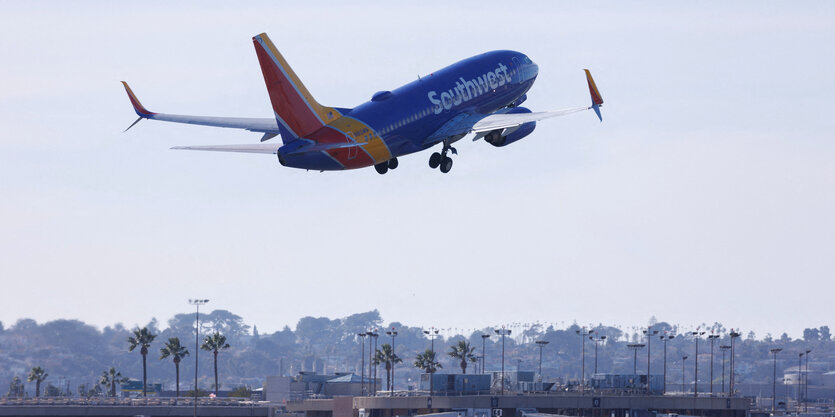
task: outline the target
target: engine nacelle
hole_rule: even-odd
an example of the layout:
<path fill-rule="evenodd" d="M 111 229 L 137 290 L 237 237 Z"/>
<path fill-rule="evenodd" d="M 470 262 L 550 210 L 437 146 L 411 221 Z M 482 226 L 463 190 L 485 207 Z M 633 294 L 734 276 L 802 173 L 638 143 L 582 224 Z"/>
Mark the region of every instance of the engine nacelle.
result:
<path fill-rule="evenodd" d="M 498 129 L 490 132 L 484 137 L 485 141 L 496 147 L 502 147 L 524 138 L 533 132 L 536 126 L 536 122 L 523 123 L 520 127 L 505 129 Z M 523 107 L 516 107 L 503 114 L 526 113 L 531 113 L 531 110 Z"/>

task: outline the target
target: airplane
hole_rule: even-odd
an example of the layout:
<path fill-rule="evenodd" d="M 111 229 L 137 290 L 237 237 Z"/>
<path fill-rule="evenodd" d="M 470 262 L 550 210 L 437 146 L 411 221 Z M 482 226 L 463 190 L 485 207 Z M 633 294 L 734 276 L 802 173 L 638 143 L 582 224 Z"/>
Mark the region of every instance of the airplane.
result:
<path fill-rule="evenodd" d="M 496 147 L 506 146 L 532 134 L 537 121 L 591 109 L 602 122 L 600 108 L 603 100 L 588 69 L 584 70 L 591 97 L 591 105 L 553 111 L 535 112 L 521 106 L 538 75 L 538 66 L 525 54 L 508 50 L 486 52 L 458 62 L 391 91 L 378 91 L 368 101 L 353 108 L 327 107 L 317 102 L 266 34 L 262 33 L 252 38 L 273 110 L 276 118 L 243 118 L 194 116 L 151 112 L 144 107 L 126 82 L 122 82 L 135 111 L 139 117 L 126 131 L 144 119 L 218 127 L 243 129 L 263 134 L 260 143 L 230 145 L 176 146 L 171 149 L 274 154 L 282 166 L 319 171 L 336 171 L 374 166 L 378 173 L 383 174 L 398 167 L 398 157 L 422 151 L 441 144 L 440 151 L 433 152 L 429 159 L 429 167 L 448 173 L 454 163 L 448 153 L 457 154 L 457 150 L 451 145 L 471 133 L 475 133 L 473 141 L 481 139 Z M 265 142 L 279 135 L 282 143 Z"/>

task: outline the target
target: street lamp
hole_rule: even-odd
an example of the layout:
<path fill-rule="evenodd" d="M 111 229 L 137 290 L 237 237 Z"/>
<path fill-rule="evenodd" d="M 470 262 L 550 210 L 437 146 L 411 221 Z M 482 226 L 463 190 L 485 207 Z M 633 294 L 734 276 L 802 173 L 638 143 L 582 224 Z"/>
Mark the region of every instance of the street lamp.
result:
<path fill-rule="evenodd" d="M 378 364 L 374 363 L 373 368 L 373 374 L 372 381 L 373 379 L 372 391 L 376 397 L 377 387 L 377 365 Z M 376 355 L 377 347 L 377 339 L 379 335 L 377 332 L 377 329 L 374 329 L 368 333 L 368 336 L 372 338 L 374 342 L 373 349 L 374 354 Z M 369 347 L 371 347 L 371 343 L 369 339 Z M 369 367 L 373 361 L 370 360 Z M 369 369 L 369 374 L 371 374 L 371 369 Z"/>
<path fill-rule="evenodd" d="M 538 345 L 539 349 L 539 380 L 541 383 L 543 379 L 542 374 L 542 355 L 543 347 L 549 343 L 549 341 L 540 340 L 535 342 Z"/>
<path fill-rule="evenodd" d="M 713 379 L 714 361 L 714 346 L 715 340 L 719 338 L 719 335 L 713 334 L 707 336 L 711 343 L 711 352 L 710 359 L 711 357 L 710 374 L 710 391 L 712 396 L 714 392 L 713 387 L 713 383 L 714 377 Z"/>
<path fill-rule="evenodd" d="M 801 387 L 801 383 L 803 380 L 803 356 L 806 353 L 800 352 L 797 358 L 797 414 L 800 415 L 800 402 L 803 397 L 803 390 Z"/>
<path fill-rule="evenodd" d="M 774 413 L 776 409 L 776 367 L 777 355 L 783 348 L 773 348 L 769 350 L 773 355 L 773 392 L 772 409 L 772 413 Z"/>
<path fill-rule="evenodd" d="M 660 332 L 657 330 L 652 330 L 650 325 L 648 328 L 642 332 L 646 335 L 647 343 L 647 379 L 646 390 L 648 394 L 650 391 L 650 367 L 651 359 L 650 355 L 651 349 L 651 342 L 652 336 L 656 335 Z"/>
<path fill-rule="evenodd" d="M 588 331 L 583 327 L 579 330 L 574 331 L 581 337 L 582 342 L 581 353 L 581 395 L 584 395 L 585 391 L 585 384 L 584 361 L 584 346 L 586 338 L 592 333 Z"/>
<path fill-rule="evenodd" d="M 505 377 L 504 372 L 505 374 L 504 366 L 505 344 L 505 336 L 510 335 L 512 330 L 504 328 L 506 327 L 502 325 L 501 329 L 496 329 L 493 331 L 497 334 L 502 336 L 502 348 L 501 371 L 501 394 L 504 395 L 505 391 L 504 383 Z"/>
<path fill-rule="evenodd" d="M 356 335 L 361 339 L 361 380 L 361 392 L 364 397 L 366 392 L 365 379 L 365 337 L 368 335 L 364 332 L 361 332 Z"/>
<path fill-rule="evenodd" d="M 726 358 L 725 360 L 726 352 L 732 347 L 729 345 L 720 345 L 720 349 L 722 352 L 722 392 L 725 392 L 725 368 Z"/>
<path fill-rule="evenodd" d="M 608 336 L 602 335 L 604 336 L 597 336 L 597 332 L 595 331 L 593 336 L 589 336 L 589 339 L 595 342 L 595 360 L 594 373 L 597 374 L 598 372 L 598 344 L 605 341 L 607 337 Z"/>
<path fill-rule="evenodd" d="M 694 337 L 696 345 L 695 348 L 695 374 L 694 378 L 695 382 L 694 387 L 694 396 L 698 397 L 698 355 L 699 357 L 698 349 L 699 341 L 701 336 L 705 334 L 704 330 L 700 332 L 696 331 L 693 331 L 692 334 Z"/>
<path fill-rule="evenodd" d="M 194 395 L 194 417 L 197 417 L 197 409 L 198 387 L 198 365 L 199 343 L 199 306 L 208 303 L 210 299 L 189 299 L 189 304 L 196 306 L 196 321 L 195 356 L 195 372 Z"/>
<path fill-rule="evenodd" d="M 392 357 L 396 356 L 394 345 L 394 339 L 398 333 L 393 326 L 390 331 L 386 331 L 385 333 L 391 337 L 391 343 Z M 390 386 L 390 395 L 393 396 L 394 384 L 395 380 L 394 378 L 395 362 L 396 361 L 392 360 L 390 373 L 391 377 Z"/>
<path fill-rule="evenodd" d="M 682 394 L 686 393 L 685 382 L 685 362 L 688 357 L 689 356 L 685 355 L 682 358 Z"/>
<path fill-rule="evenodd" d="M 424 330 L 423 333 L 429 337 L 431 342 L 432 361 L 435 362 L 434 349 L 434 338 L 438 336 L 439 330 L 431 326 L 429 330 Z M 431 371 L 429 376 L 430 380 L 430 396 L 433 395 L 434 389 L 433 384 L 434 386 L 434 363 L 430 368 Z"/>
<path fill-rule="evenodd" d="M 633 350 L 634 354 L 633 365 L 633 376 L 637 377 L 637 353 L 638 351 L 647 345 L 640 343 L 634 343 L 632 344 L 628 344 L 627 347 L 632 350 Z"/>
<path fill-rule="evenodd" d="M 732 330 L 729 334 L 731 338 L 731 353 L 730 363 L 731 361 L 729 380 L 730 378 L 729 387 L 729 396 L 732 397 L 734 396 L 735 382 L 735 339 L 740 337 L 741 333 Z"/>
<path fill-rule="evenodd" d="M 491 336 L 488 334 L 481 334 L 482 342 L 482 360 L 481 373 L 484 374 L 485 372 L 485 358 L 486 358 L 485 354 L 485 350 L 486 340 Z"/>
<path fill-rule="evenodd" d="M 805 351 L 806 355 L 805 370 L 804 376 L 805 374 L 804 393 L 804 412 L 808 412 L 808 366 L 809 354 L 812 350 L 807 350 Z"/>
<path fill-rule="evenodd" d="M 663 387 L 663 392 L 666 393 L 666 387 L 667 365 L 667 342 L 670 340 L 675 338 L 675 335 L 669 335 L 665 333 L 659 337 L 664 343 L 664 364 Z"/>

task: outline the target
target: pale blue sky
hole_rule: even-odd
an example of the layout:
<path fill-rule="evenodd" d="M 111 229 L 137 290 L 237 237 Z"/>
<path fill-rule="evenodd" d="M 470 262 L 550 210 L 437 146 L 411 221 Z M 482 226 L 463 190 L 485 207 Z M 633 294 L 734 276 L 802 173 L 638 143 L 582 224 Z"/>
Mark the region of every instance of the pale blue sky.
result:
<path fill-rule="evenodd" d="M 573 2 L 427 2 L 399 5 L 387 3 L 265 2 L 243 7 L 226 3 L 0 2 L 0 270 L 0 320 L 76 318 L 101 326 L 121 322 L 129 326 L 187 311 L 190 296 L 211 298 L 210 308 L 227 308 L 269 332 L 308 315 L 338 317 L 378 307 L 385 320 L 428 326 L 473 328 L 520 320 L 641 325 L 651 317 L 687 325 L 716 321 L 748 331 L 799 334 L 803 327 L 835 324 L 826 298 L 835 290 L 835 180 L 832 106 L 835 7 L 829 2 L 690 2 L 598 3 L 592 8 Z M 531 136 L 504 149 L 463 140 L 450 175 L 428 169 L 426 153 L 403 157 L 398 170 L 381 177 L 373 169 L 323 174 L 282 168 L 272 156 L 174 152 L 170 146 L 257 142 L 255 133 L 144 121 L 125 134 L 120 132 L 136 118 L 118 81 L 126 79 L 151 111 L 205 115 L 269 117 L 271 112 L 250 37 L 265 30 L 320 103 L 352 108 L 378 91 L 393 88 L 459 60 L 491 49 L 514 49 L 528 54 L 541 68 L 526 105 L 535 110 L 551 110 L 589 102 L 582 68 L 591 68 L 605 101 L 602 125 L 590 112 L 542 122 Z"/>

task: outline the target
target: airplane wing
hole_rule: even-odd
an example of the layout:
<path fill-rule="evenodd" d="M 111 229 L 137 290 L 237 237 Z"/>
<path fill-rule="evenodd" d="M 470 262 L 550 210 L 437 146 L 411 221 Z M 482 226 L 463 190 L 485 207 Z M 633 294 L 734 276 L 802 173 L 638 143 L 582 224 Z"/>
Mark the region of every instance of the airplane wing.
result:
<path fill-rule="evenodd" d="M 124 131 L 126 131 L 132 127 L 142 119 L 148 119 L 172 122 L 217 127 L 244 129 L 250 131 L 264 133 L 262 141 L 272 138 L 279 134 L 279 129 L 275 118 L 247 118 L 198 116 L 157 113 L 147 110 L 139 101 L 126 82 L 122 81 L 129 98 L 139 118 Z"/>
<path fill-rule="evenodd" d="M 472 126 L 471 131 L 476 133 L 487 132 L 499 129 L 511 128 L 520 126 L 525 123 L 538 121 L 559 116 L 561 116 L 591 109 L 591 107 L 574 107 L 555 111 L 524 113 L 500 114 L 492 114 L 481 119 Z"/>

